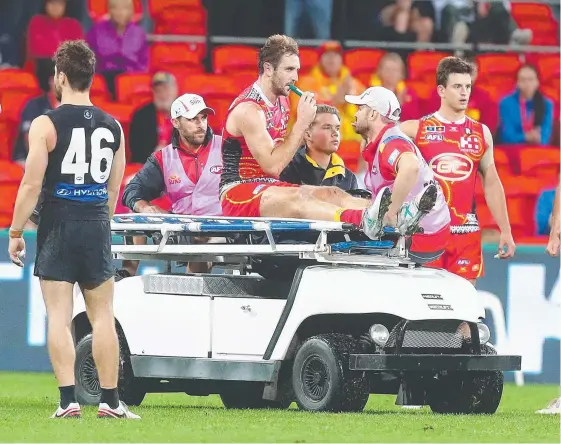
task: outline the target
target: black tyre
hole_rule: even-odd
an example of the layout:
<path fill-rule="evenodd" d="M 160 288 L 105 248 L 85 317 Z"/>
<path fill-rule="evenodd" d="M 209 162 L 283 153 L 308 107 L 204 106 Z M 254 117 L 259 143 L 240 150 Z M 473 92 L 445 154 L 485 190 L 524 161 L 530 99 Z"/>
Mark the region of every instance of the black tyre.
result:
<path fill-rule="evenodd" d="M 263 394 L 264 384 L 258 383 L 232 382 L 231 386 L 224 389 L 220 394 L 221 399 L 224 405 L 228 409 L 287 409 L 293 401 L 288 392 L 282 393 L 281 400 L 277 401 L 272 401 L 263 399 Z M 282 389 L 282 386 L 278 389 Z"/>
<path fill-rule="evenodd" d="M 292 380 L 295 399 L 300 409 L 310 411 L 332 411 L 336 412 L 347 411 L 357 412 L 363 410 L 368 400 L 369 395 L 368 382 L 363 373 L 349 370 L 348 357 L 349 353 L 358 353 L 360 345 L 355 339 L 343 334 L 323 334 L 307 339 L 301 346 L 296 354 L 293 365 Z"/>
<path fill-rule="evenodd" d="M 440 377 L 430 391 L 429 404 L 433 412 L 445 414 L 494 414 L 499 406 L 502 396 L 504 381 L 504 375 L 502 371 L 467 371 L 465 372 L 452 372 Z M 496 351 L 490 346 L 486 344 L 481 346 L 482 355 L 497 355 Z"/>
<path fill-rule="evenodd" d="M 88 334 L 80 340 L 76 347 L 75 378 L 76 382 L 75 391 L 77 401 L 83 405 L 98 405 L 101 398 L 101 389 L 95 364 L 92 351 L 92 334 Z M 118 386 L 120 399 L 129 405 L 140 405 L 146 395 L 146 391 L 141 388 L 139 382 L 134 379 L 130 362 L 128 348 L 123 337 L 119 335 L 120 358 L 119 359 L 119 375 Z"/>

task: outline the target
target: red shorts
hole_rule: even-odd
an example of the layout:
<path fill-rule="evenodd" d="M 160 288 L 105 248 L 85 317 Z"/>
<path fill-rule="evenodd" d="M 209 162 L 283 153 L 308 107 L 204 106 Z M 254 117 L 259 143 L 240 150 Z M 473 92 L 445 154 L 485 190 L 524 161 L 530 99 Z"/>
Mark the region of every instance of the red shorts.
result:
<path fill-rule="evenodd" d="M 412 242 L 410 248 L 410 255 L 413 259 L 417 258 L 424 261 L 434 261 L 443 254 L 450 241 L 450 227 L 448 223 L 447 225 L 437 232 L 429 234 L 416 234 L 412 236 Z"/>
<path fill-rule="evenodd" d="M 274 183 L 254 182 L 242 183 L 234 186 L 226 191 L 222 197 L 221 204 L 224 216 L 233 217 L 260 217 L 260 204 L 262 195 L 267 188 L 274 187 L 298 187 L 299 185 L 279 181 Z"/>
<path fill-rule="evenodd" d="M 481 231 L 463 234 L 451 234 L 450 241 L 443 255 L 438 259 L 426 265 L 429 266 L 443 268 L 450 272 L 469 280 L 474 280 L 483 276 L 483 264 L 481 240 Z"/>

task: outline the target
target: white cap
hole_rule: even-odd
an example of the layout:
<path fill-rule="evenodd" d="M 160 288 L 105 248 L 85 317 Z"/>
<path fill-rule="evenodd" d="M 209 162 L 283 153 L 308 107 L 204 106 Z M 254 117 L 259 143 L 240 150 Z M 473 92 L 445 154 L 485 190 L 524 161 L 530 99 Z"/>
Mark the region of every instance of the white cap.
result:
<path fill-rule="evenodd" d="M 193 119 L 202 111 L 206 110 L 214 114 L 215 112 L 212 108 L 208 107 L 201 96 L 194 94 L 185 94 L 174 100 L 171 107 L 171 118 L 186 117 L 184 118 Z"/>
<path fill-rule="evenodd" d="M 346 95 L 345 100 L 349 103 L 357 105 L 365 105 L 380 113 L 380 114 L 388 119 L 395 121 L 399 121 L 401 110 L 401 106 L 397 97 L 391 90 L 380 86 L 370 87 L 359 96 Z"/>

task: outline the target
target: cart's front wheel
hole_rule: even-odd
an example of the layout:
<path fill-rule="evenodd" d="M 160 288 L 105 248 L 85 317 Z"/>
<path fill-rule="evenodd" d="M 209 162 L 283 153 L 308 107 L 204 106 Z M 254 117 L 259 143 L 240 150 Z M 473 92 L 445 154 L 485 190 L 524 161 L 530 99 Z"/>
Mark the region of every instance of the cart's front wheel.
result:
<path fill-rule="evenodd" d="M 439 375 L 429 393 L 429 404 L 433 412 L 445 414 L 494 414 L 499 406 L 502 396 L 504 381 L 504 374 L 500 371 L 467 371 L 463 372 L 450 372 L 445 375 Z M 496 351 L 490 346 L 486 344 L 480 347 L 483 355 L 497 355 Z"/>
<path fill-rule="evenodd" d="M 298 405 L 301 409 L 311 411 L 363 411 L 369 396 L 368 383 L 362 372 L 349 371 L 348 358 L 349 353 L 358 352 L 359 346 L 358 342 L 349 336 L 341 334 L 322 334 L 308 339 L 304 342 L 297 352 L 294 360 L 292 377 L 294 394 Z"/>

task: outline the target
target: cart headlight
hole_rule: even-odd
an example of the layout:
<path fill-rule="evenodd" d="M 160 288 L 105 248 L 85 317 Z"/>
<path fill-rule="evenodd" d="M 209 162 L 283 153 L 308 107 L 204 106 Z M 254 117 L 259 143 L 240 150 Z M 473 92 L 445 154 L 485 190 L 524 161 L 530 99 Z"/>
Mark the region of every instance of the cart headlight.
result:
<path fill-rule="evenodd" d="M 482 323 L 478 323 L 478 329 L 480 341 L 481 344 L 484 344 L 488 342 L 490 338 L 490 330 L 488 326 L 486 324 Z"/>
<path fill-rule="evenodd" d="M 370 337 L 372 338 L 373 342 L 380 346 L 384 346 L 389 338 L 389 331 L 384 325 L 380 324 L 375 324 L 370 327 L 369 332 Z"/>

